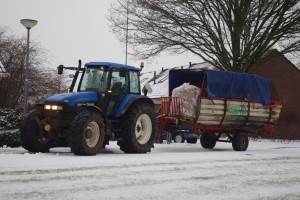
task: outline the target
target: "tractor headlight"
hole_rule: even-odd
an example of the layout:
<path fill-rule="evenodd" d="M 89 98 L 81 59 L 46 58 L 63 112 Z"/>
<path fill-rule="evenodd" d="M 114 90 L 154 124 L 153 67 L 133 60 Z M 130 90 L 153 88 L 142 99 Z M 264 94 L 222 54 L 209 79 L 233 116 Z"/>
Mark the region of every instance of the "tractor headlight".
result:
<path fill-rule="evenodd" d="M 52 105 L 52 110 L 62 110 L 64 108 L 62 106 Z"/>
<path fill-rule="evenodd" d="M 47 110 L 51 110 L 51 105 L 46 105 L 43 107 Z"/>
<path fill-rule="evenodd" d="M 47 110 L 63 110 L 63 106 L 53 105 L 46 105 L 43 107 Z"/>

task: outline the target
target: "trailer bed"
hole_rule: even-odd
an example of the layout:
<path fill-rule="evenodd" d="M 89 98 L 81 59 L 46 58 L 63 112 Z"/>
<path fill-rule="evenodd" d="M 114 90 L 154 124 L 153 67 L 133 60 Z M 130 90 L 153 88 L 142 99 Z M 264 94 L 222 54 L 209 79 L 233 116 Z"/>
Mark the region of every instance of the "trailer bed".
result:
<path fill-rule="evenodd" d="M 228 72 L 222 72 L 210 70 L 203 71 L 183 70 L 171 70 L 169 76 L 169 89 L 170 91 L 179 86 L 188 82 L 194 86 L 198 86 L 200 91 L 196 100 L 186 96 L 171 96 L 171 92 L 169 92 L 170 96 L 166 97 L 161 97 L 161 107 L 158 113 L 158 120 L 161 133 L 168 132 L 173 132 L 177 130 L 188 130 L 202 137 L 201 145 L 205 148 L 213 148 L 216 141 L 225 141 L 220 139 L 221 135 L 227 135 L 225 142 L 232 142 L 235 150 L 246 150 L 248 145 L 247 133 L 254 132 L 261 130 L 271 133 L 276 130 L 276 122 L 279 118 L 283 107 L 283 103 L 277 100 L 272 102 L 271 95 L 271 81 L 255 75 L 244 74 Z M 244 148 L 237 147 L 243 140 Z M 187 107 L 194 110 L 192 112 L 186 112 Z M 189 114 L 194 112 L 194 116 Z"/>

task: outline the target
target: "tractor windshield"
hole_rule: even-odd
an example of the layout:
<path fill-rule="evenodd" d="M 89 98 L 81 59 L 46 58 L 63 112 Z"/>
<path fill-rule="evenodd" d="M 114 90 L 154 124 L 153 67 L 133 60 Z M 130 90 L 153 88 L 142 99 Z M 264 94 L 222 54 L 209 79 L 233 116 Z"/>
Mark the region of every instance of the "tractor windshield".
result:
<path fill-rule="evenodd" d="M 97 67 L 91 68 L 92 67 L 87 67 L 85 71 L 79 87 L 79 91 L 87 91 L 104 92 L 106 91 L 108 75 L 109 71 L 107 67 L 103 66 L 99 67 Z"/>

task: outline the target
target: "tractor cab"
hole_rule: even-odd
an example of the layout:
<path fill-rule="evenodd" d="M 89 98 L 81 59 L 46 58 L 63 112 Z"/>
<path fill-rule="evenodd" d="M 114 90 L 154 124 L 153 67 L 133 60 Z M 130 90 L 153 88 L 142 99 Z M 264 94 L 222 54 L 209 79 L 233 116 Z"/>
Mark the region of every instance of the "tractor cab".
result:
<path fill-rule="evenodd" d="M 82 99 L 76 98 L 78 100 L 77 104 L 82 105 L 86 103 L 91 103 L 98 107 L 108 118 L 116 117 L 116 113 L 119 106 L 124 98 L 128 95 L 140 95 L 141 91 L 140 90 L 139 73 L 142 69 L 131 66 L 107 62 L 90 62 L 86 63 L 84 68 L 78 67 L 78 68 L 59 66 L 58 69 L 58 73 L 62 75 L 63 69 L 67 69 L 76 70 L 70 90 L 69 97 L 73 97 L 79 93 L 83 93 L 80 96 L 84 95 L 87 96 L 92 93 L 96 93 L 97 98 L 94 98 L 94 102 L 91 102 L 91 98 Z M 74 94 L 73 90 L 78 78 L 79 71 L 81 71 L 82 75 L 79 81 L 78 87 Z M 68 99 L 64 99 L 64 101 L 68 101 Z"/>
<path fill-rule="evenodd" d="M 86 64 L 78 87 L 78 92 L 97 92 L 99 100 L 98 105 L 104 113 L 105 112 L 109 116 L 114 116 L 115 112 L 116 112 L 119 105 L 126 95 L 131 94 L 139 95 L 140 93 L 139 75 L 140 69 L 135 67 L 121 65 L 121 64 L 98 62 L 92 62 Z"/>

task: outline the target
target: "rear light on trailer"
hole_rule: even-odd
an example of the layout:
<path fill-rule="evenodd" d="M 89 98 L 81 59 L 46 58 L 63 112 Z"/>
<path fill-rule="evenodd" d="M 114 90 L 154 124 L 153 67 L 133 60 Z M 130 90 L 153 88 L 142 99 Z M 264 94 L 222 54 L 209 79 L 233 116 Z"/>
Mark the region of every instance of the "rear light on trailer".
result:
<path fill-rule="evenodd" d="M 276 131 L 276 127 L 275 124 L 265 124 L 265 129 L 267 133 L 274 133 Z"/>

